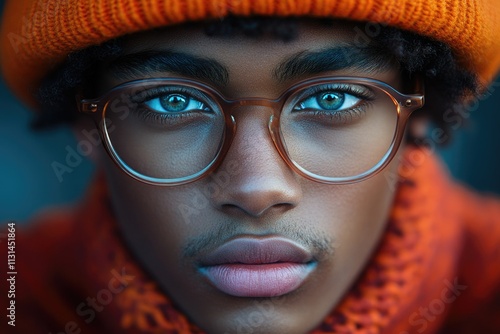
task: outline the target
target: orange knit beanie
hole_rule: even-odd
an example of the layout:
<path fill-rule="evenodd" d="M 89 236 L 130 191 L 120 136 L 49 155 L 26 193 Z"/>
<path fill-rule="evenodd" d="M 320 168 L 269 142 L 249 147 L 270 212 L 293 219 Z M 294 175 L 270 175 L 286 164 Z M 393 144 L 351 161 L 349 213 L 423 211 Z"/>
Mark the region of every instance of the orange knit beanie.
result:
<path fill-rule="evenodd" d="M 70 52 L 88 47 L 128 33 L 189 21 L 223 17 L 229 15 L 264 15 L 344 18 L 385 24 L 408 30 L 443 41 L 452 47 L 463 66 L 475 72 L 483 84 L 489 83 L 497 73 L 500 66 L 500 0 L 282 0 L 131 0 L 9 0 L 5 6 L 1 31 L 1 63 L 3 74 L 9 86 L 25 102 L 34 105 L 33 94 L 43 77 L 63 60 Z"/>

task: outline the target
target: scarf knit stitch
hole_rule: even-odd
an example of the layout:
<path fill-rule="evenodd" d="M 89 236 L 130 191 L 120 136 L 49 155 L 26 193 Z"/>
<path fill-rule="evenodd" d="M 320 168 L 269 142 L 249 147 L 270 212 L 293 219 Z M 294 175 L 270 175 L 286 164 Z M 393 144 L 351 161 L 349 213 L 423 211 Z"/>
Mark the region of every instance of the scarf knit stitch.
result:
<path fill-rule="evenodd" d="M 460 187 L 449 182 L 437 159 L 424 149 L 407 149 L 402 160 L 397 193 L 385 233 L 377 250 L 361 275 L 341 302 L 312 333 L 393 333 L 398 334 L 421 333 L 435 333 L 442 326 L 446 316 L 453 310 L 451 319 L 446 323 L 455 333 L 488 333 L 489 328 L 500 328 L 498 308 L 483 309 L 478 319 L 469 315 L 485 300 L 490 299 L 500 277 L 500 267 L 491 263 L 500 257 L 498 242 L 500 234 L 500 205 L 492 199 L 486 199 L 471 195 Z M 112 215 L 104 180 L 100 176 L 93 184 L 84 204 L 77 210 L 60 211 L 42 216 L 37 223 L 29 229 L 18 233 L 18 324 L 1 333 L 58 333 L 62 331 L 89 333 L 204 333 L 176 308 L 128 251 L 120 235 Z M 472 242 L 472 236 L 481 234 L 479 224 L 466 228 L 467 221 L 487 221 L 488 232 L 481 236 L 480 242 Z M 474 325 L 474 330 L 469 332 L 466 325 L 460 324 L 464 316 L 486 322 Z M 81 305 L 93 298 L 99 301 L 100 307 L 93 311 Z M 467 261 L 461 260 L 459 256 L 465 248 Z M 464 263 L 469 263 L 466 269 L 459 270 Z M 114 276 L 115 282 L 115 286 L 109 285 Z M 121 282 L 123 286 L 119 289 L 116 282 Z"/>

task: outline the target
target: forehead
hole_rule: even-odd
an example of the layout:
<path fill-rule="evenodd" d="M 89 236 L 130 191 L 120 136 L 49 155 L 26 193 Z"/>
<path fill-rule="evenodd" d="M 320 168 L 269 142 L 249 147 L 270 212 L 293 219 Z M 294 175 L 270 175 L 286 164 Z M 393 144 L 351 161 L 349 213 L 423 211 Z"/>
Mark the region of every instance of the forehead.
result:
<path fill-rule="evenodd" d="M 208 36 L 206 32 L 206 24 L 198 23 L 171 27 L 163 29 L 148 31 L 127 37 L 124 42 L 125 55 L 138 54 L 151 51 L 161 51 L 181 53 L 215 61 L 222 65 L 227 71 L 228 77 L 228 84 L 223 91 L 227 94 L 261 94 L 258 96 L 275 95 L 295 81 L 307 78 L 307 76 L 297 77 L 284 82 L 277 82 L 275 74 L 278 67 L 288 60 L 298 55 L 308 54 L 335 47 L 344 46 L 363 49 L 356 41 L 357 32 L 355 23 L 344 21 L 327 22 L 310 20 L 296 21 L 297 32 L 296 37 L 289 42 L 269 34 L 263 34 L 257 37 L 249 37 L 239 33 L 229 36 Z M 320 74 L 370 76 L 357 69 L 348 68 L 339 73 L 316 73 Z M 393 76 L 379 77 L 374 77 L 384 81 L 391 81 Z M 167 75 L 170 73 L 156 73 L 152 76 Z"/>
<path fill-rule="evenodd" d="M 162 29 L 149 31 L 130 36 L 126 40 L 126 52 L 136 52 L 153 47 L 157 49 L 167 49 L 175 48 L 176 50 L 197 53 L 202 53 L 208 56 L 229 60 L 243 57 L 258 56 L 258 59 L 280 56 L 287 52 L 292 52 L 302 49 L 312 49 L 324 47 L 335 43 L 352 42 L 356 32 L 354 23 L 340 21 L 326 23 L 322 21 L 318 22 L 311 20 L 302 20 L 289 23 L 297 26 L 297 36 L 290 41 L 285 41 L 268 33 L 264 33 L 255 37 L 249 37 L 237 32 L 230 36 L 208 36 L 206 32 L 207 23 L 186 24 Z M 220 52 L 224 50 L 232 51 L 228 53 Z M 265 24 L 273 24 L 266 22 Z"/>

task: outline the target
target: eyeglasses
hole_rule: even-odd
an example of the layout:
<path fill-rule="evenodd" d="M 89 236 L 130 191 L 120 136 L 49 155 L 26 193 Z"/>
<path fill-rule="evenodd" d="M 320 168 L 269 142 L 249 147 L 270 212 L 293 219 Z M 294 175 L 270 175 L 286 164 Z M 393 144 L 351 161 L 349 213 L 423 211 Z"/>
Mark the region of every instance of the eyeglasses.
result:
<path fill-rule="evenodd" d="M 343 184 L 361 181 L 381 171 L 394 157 L 402 140 L 407 120 L 413 111 L 423 106 L 424 100 L 423 92 L 410 95 L 402 94 L 387 84 L 374 79 L 354 77 L 333 77 L 321 76 L 300 82 L 285 91 L 276 99 L 249 98 L 233 100 L 227 98 L 212 87 L 196 81 L 178 78 L 158 78 L 133 81 L 116 87 L 98 99 L 80 99 L 79 112 L 94 114 L 106 150 L 116 164 L 132 178 L 148 184 L 164 186 L 180 185 L 195 181 L 208 175 L 220 165 L 229 150 L 237 129 L 237 109 L 253 106 L 270 108 L 268 125 L 269 133 L 279 154 L 290 168 L 307 179 L 328 184 Z"/>

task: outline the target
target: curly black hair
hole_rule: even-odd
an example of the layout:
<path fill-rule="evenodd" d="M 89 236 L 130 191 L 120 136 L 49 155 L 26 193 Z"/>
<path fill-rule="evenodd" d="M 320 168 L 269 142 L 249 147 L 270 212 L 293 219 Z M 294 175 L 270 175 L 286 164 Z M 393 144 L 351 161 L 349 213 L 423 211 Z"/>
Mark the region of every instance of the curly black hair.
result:
<path fill-rule="evenodd" d="M 388 55 L 393 57 L 398 62 L 403 75 L 410 77 L 418 73 L 423 76 L 425 81 L 426 107 L 417 113 L 429 117 L 449 138 L 450 130 L 445 121 L 445 111 L 450 118 L 455 113 L 459 113 L 466 97 L 477 96 L 479 89 L 478 82 L 475 74 L 460 66 L 451 48 L 444 43 L 406 31 L 378 25 L 379 32 L 371 39 Z M 74 122 L 77 116 L 75 101 L 76 91 L 83 92 L 85 96 L 93 96 L 92 83 L 99 75 L 99 64 L 122 54 L 121 39 L 116 39 L 109 42 L 70 54 L 62 65 L 44 79 L 37 94 L 40 110 L 33 124 L 34 129 L 48 128 L 57 124 Z M 298 36 L 299 18 L 251 17 L 228 17 L 220 20 L 208 21 L 204 25 L 207 36 L 230 37 L 240 33 L 253 39 L 267 34 L 284 42 L 294 40 Z M 330 26 L 333 21 L 329 19 L 314 20 Z"/>

